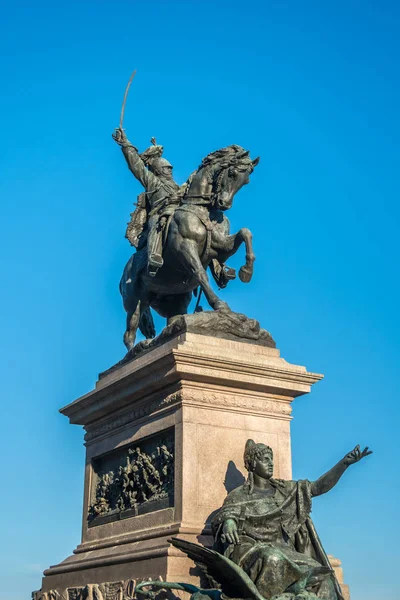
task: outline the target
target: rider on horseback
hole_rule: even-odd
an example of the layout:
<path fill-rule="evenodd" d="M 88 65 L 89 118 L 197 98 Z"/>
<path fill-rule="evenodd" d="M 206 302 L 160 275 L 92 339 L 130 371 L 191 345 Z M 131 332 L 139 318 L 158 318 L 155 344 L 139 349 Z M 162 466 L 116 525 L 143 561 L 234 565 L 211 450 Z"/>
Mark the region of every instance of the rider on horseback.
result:
<path fill-rule="evenodd" d="M 120 145 L 130 170 L 141 183 L 146 191 L 139 195 L 136 210 L 132 213 L 126 236 L 136 248 L 147 240 L 148 274 L 154 277 L 164 263 L 162 256 L 162 244 L 163 231 L 168 218 L 181 203 L 188 184 L 180 186 L 174 181 L 172 174 L 173 167 L 166 159 L 162 157 L 163 147 L 156 144 L 156 140 L 152 138 L 152 145 L 140 155 L 137 149 L 129 142 L 124 131 L 118 127 L 113 135 L 113 139 Z M 227 283 L 235 277 L 235 270 L 213 259 L 210 264 L 210 270 L 216 282 L 220 288 L 226 287 Z M 145 226 L 147 231 L 147 237 L 139 239 Z"/>
<path fill-rule="evenodd" d="M 153 145 L 141 154 L 129 141 L 122 129 L 117 129 L 113 135 L 114 139 L 121 147 L 129 168 L 146 190 L 138 199 L 138 207 L 131 217 L 135 223 L 136 211 L 146 211 L 144 218 L 139 218 L 142 229 L 147 222 L 147 236 L 148 270 L 150 275 L 155 276 L 159 268 L 163 266 L 162 249 L 162 230 L 168 217 L 180 203 L 183 193 L 180 187 L 174 180 L 172 174 L 173 167 L 166 159 L 162 157 L 163 147 L 156 144 L 154 137 L 151 141 Z M 141 232 L 136 230 L 133 241 L 129 236 L 129 225 L 128 227 L 128 237 L 133 245 L 138 245 L 138 238 Z"/>

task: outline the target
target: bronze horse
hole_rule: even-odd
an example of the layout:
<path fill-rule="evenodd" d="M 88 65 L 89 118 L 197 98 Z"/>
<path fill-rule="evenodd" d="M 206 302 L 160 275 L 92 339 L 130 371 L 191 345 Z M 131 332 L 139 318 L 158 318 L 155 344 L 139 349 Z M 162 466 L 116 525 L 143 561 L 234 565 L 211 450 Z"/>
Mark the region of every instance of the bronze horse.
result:
<path fill-rule="evenodd" d="M 129 352 L 134 346 L 138 327 L 146 338 L 154 338 L 155 331 L 150 308 L 170 321 L 174 316 L 186 314 L 194 290 L 199 286 L 213 310 L 229 309 L 228 305 L 215 294 L 210 285 L 206 270 L 214 258 L 222 265 L 244 242 L 246 249 L 246 261 L 239 271 L 241 281 L 247 283 L 252 279 L 254 258 L 251 232 L 244 227 L 235 234 L 229 236 L 229 222 L 224 214 L 232 205 L 234 195 L 241 187 L 249 182 L 249 176 L 260 159 L 251 160 L 247 151 L 236 145 L 231 145 L 208 155 L 190 178 L 181 204 L 170 218 L 166 227 L 163 254 L 164 264 L 153 278 L 147 272 L 147 255 L 144 243 L 126 264 L 120 283 L 120 290 L 127 315 L 127 322 L 124 342 Z"/>

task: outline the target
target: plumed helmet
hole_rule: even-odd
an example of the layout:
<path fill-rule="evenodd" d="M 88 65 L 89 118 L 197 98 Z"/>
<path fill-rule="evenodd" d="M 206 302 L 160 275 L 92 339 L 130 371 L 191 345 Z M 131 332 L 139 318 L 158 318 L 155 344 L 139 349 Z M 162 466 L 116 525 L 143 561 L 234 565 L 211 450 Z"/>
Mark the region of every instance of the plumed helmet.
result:
<path fill-rule="evenodd" d="M 161 174 L 164 167 L 173 168 L 170 162 L 166 159 L 162 157 L 163 151 L 163 146 L 157 145 L 155 137 L 151 139 L 152 146 L 145 150 L 140 156 L 146 165 L 153 173 L 157 174 Z"/>
<path fill-rule="evenodd" d="M 166 167 L 173 168 L 170 162 L 166 159 L 162 157 L 159 158 L 155 159 L 154 159 L 149 167 L 153 169 L 161 170 L 162 168 Z"/>

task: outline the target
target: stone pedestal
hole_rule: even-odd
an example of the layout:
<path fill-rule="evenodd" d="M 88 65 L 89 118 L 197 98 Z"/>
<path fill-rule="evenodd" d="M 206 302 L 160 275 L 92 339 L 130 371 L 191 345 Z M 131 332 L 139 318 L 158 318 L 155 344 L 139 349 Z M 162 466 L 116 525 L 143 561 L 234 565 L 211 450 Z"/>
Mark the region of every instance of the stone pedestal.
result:
<path fill-rule="evenodd" d="M 335 572 L 336 577 L 340 585 L 342 594 L 343 596 L 343 600 L 350 600 L 350 595 L 349 586 L 344 583 L 343 572 L 341 565 L 341 561 L 333 556 L 328 554 L 329 561 L 332 567 Z"/>
<path fill-rule="evenodd" d="M 275 477 L 291 479 L 290 416 L 292 399 L 310 391 L 311 386 L 323 376 L 308 372 L 305 367 L 290 364 L 281 358 L 278 350 L 250 343 L 184 333 L 101 377 L 92 391 L 61 410 L 73 423 L 85 426 L 86 461 L 82 540 L 71 557 L 45 571 L 40 598 L 54 598 L 45 592 L 53 590 L 66 599 L 79 598 L 79 588 L 92 583 L 91 597 L 110 598 L 129 598 L 132 580 L 162 577 L 168 581 L 190 580 L 197 582 L 192 563 L 168 544 L 168 538 L 175 534 L 195 542 L 206 542 L 210 532 L 208 523 L 214 511 L 221 506 L 227 492 L 241 484 L 244 478 L 243 451 L 247 438 L 270 445 L 274 450 Z M 133 498 L 132 506 L 127 506 L 125 489 L 125 506 L 116 508 L 125 475 L 130 469 L 130 477 L 135 477 L 135 464 L 145 464 L 150 479 L 145 484 L 146 498 Z M 111 588 L 104 587 L 105 582 L 115 582 Z"/>

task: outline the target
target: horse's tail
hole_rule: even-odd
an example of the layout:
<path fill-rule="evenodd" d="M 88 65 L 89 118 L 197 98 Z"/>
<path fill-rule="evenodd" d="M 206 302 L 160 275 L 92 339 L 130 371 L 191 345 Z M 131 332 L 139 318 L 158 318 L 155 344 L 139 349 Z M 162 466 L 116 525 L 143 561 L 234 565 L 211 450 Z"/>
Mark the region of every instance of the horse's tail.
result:
<path fill-rule="evenodd" d="M 156 336 L 156 332 L 153 319 L 150 308 L 148 306 L 141 314 L 139 322 L 139 328 L 141 332 L 145 337 L 147 339 L 153 338 Z"/>

